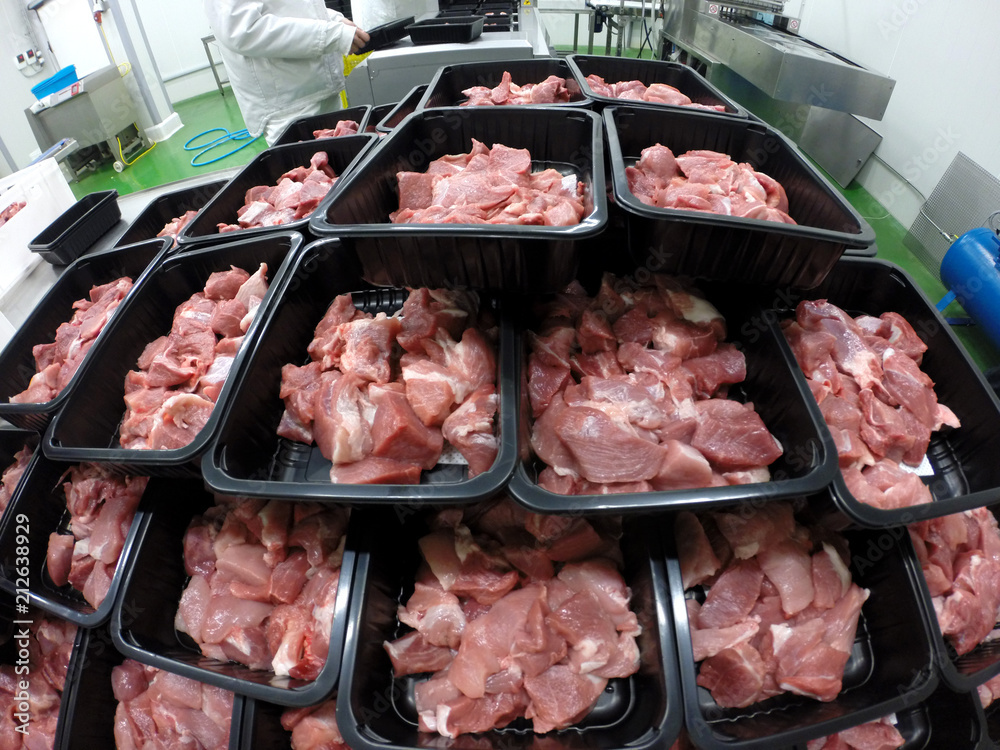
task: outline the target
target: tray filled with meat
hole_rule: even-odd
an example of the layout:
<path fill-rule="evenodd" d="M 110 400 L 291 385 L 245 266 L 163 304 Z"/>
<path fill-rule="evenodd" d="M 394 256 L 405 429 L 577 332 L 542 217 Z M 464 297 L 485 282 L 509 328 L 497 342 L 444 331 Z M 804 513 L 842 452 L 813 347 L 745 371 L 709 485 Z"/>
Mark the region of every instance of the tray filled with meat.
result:
<path fill-rule="evenodd" d="M 420 102 L 419 109 L 459 106 L 511 106 L 566 105 L 589 108 L 593 102 L 584 95 L 565 60 L 553 58 L 536 58 L 532 59 L 467 63 L 442 66 L 431 80 Z"/>
<path fill-rule="evenodd" d="M 278 138 L 272 147 L 318 139 L 340 137 L 365 133 L 372 109 L 371 105 L 361 105 L 302 118 L 291 123 Z"/>
<path fill-rule="evenodd" d="M 290 708 L 248 698 L 245 703 L 240 739 L 239 750 L 268 750 L 274 748 L 290 748 L 294 750 L 349 750 L 338 727 L 336 716 L 336 698 L 335 695 L 312 706 Z"/>
<path fill-rule="evenodd" d="M 919 592 L 921 570 L 904 528 L 835 532 L 813 521 L 803 506 L 797 514 L 793 503 L 742 504 L 703 513 L 679 512 L 665 528 L 668 573 L 689 733 L 700 748 L 782 747 L 837 733 L 857 724 L 877 720 L 925 700 L 938 684 L 935 653 L 929 629 L 931 616 Z"/>
<path fill-rule="evenodd" d="M 381 135 L 391 132 L 397 126 L 410 114 L 417 110 L 428 85 L 421 84 L 416 86 L 402 99 L 384 113 L 380 111 L 381 117 L 376 123 L 375 132 Z"/>
<path fill-rule="evenodd" d="M 284 232 L 178 253 L 161 261 L 111 323 L 78 375 L 81 384 L 50 424 L 45 437 L 45 454 L 56 460 L 107 463 L 126 474 L 191 476 L 198 473 L 197 462 L 218 426 L 231 390 L 229 372 L 238 370 L 261 329 L 257 318 L 264 317 L 272 300 L 280 294 L 303 237 L 296 232 Z"/>
<path fill-rule="evenodd" d="M 931 301 L 901 268 L 878 259 L 846 258 L 837 263 L 821 287 L 771 302 L 814 398 L 809 408 L 819 411 L 837 445 L 840 468 L 832 484 L 837 509 L 853 523 L 871 527 L 905 524 L 1000 501 L 1000 464 L 994 459 L 1000 449 L 1000 401 Z"/>
<path fill-rule="evenodd" d="M 573 279 L 582 240 L 600 234 L 607 221 L 601 118 L 584 109 L 545 107 L 510 108 L 501 113 L 488 108 L 424 109 L 405 119 L 359 169 L 340 182 L 310 219 L 310 229 L 319 236 L 337 236 L 359 257 L 366 281 L 381 286 L 473 288 L 525 293 L 555 291 Z"/>
<path fill-rule="evenodd" d="M 323 140 L 319 142 L 308 141 L 269 148 L 255 157 L 213 197 L 194 219 L 182 228 L 177 238 L 182 250 L 191 246 L 282 230 L 304 230 L 313 212 L 342 176 L 348 173 L 357 165 L 376 140 L 366 133 Z"/>
<path fill-rule="evenodd" d="M 80 368 L 88 360 L 90 351 L 123 302 L 138 292 L 144 280 L 166 254 L 167 240 L 154 239 L 131 246 L 87 255 L 77 260 L 62 273 L 0 354 L 0 418 L 25 429 L 43 432 L 53 416 L 62 408 L 80 380 Z"/>
<path fill-rule="evenodd" d="M 67 622 L 33 609 L 15 610 L 15 601 L 5 595 L 0 598 L 0 728 L 0 746 L 7 748 L 53 748 L 69 709 L 73 680 L 79 669 L 76 665 L 87 631 Z"/>
<path fill-rule="evenodd" d="M 629 247 L 636 263 L 666 272 L 759 285 L 810 288 L 818 285 L 847 248 L 868 248 L 875 240 L 874 230 L 782 133 L 764 124 L 715 113 L 614 106 L 604 109 L 615 202 L 625 210 L 629 224 Z"/>
<path fill-rule="evenodd" d="M 396 513 L 371 514 L 359 559 L 337 705 L 337 722 L 348 746 L 357 750 L 428 747 L 531 748 L 668 748 L 678 736 L 683 712 L 659 542 L 647 532 L 651 524 L 635 517 L 568 518 L 533 514 L 506 497 L 475 507 L 411 515 L 400 524 Z M 372 695 L 393 697 L 373 706 Z"/>
<path fill-rule="evenodd" d="M 630 105 L 671 109 L 676 108 L 703 109 L 745 119 L 748 115 L 746 110 L 714 86 L 689 66 L 675 62 L 617 57 L 574 54 L 567 57 L 566 61 L 584 96 L 598 102 L 601 106 L 626 103 Z"/>
<path fill-rule="evenodd" d="M 0 434 L 0 520 L 6 511 L 32 461 L 35 457 L 40 436 L 32 431 L 16 429 L 1 429 Z"/>
<path fill-rule="evenodd" d="M 286 706 L 311 706 L 333 693 L 339 675 L 355 557 L 350 541 L 349 510 L 328 505 L 212 495 L 199 480 L 155 479 L 148 490 L 152 506 L 139 528 L 139 544 L 112 618 L 111 631 L 118 651 L 143 663 L 238 693 Z"/>
<path fill-rule="evenodd" d="M 810 395 L 794 372 L 795 362 L 781 345 L 780 334 L 764 323 L 759 310 L 737 288 L 718 283 L 699 290 L 671 276 L 647 274 L 635 277 L 604 272 L 606 261 L 584 264 L 579 279 L 560 294 L 538 298 L 526 306 L 518 326 L 522 394 L 519 460 L 509 490 L 523 504 L 538 512 L 562 513 L 660 509 L 716 505 L 741 500 L 760 502 L 824 491 L 837 471 L 833 442 L 809 406 Z"/>
<path fill-rule="evenodd" d="M 167 237 L 173 241 L 172 247 L 177 247 L 177 236 L 208 202 L 227 184 L 228 180 L 217 180 L 200 185 L 175 190 L 153 199 L 141 213 L 135 218 L 115 244 L 115 248 L 159 237 Z"/>
<path fill-rule="evenodd" d="M 200 750 L 237 750 L 245 700 L 232 692 L 142 664 L 117 652 L 106 627 L 86 631 L 79 650 L 70 694 L 61 718 L 59 750 L 90 750 L 94 748 L 133 748 L 137 750 L 153 750 L 159 748 L 196 748 Z"/>
<path fill-rule="evenodd" d="M 362 280 L 356 256 L 344 252 L 336 239 L 309 244 L 291 271 L 292 282 L 264 323 L 265 329 L 241 373 L 217 439 L 202 463 L 203 478 L 215 490 L 231 494 L 285 499 L 374 503 L 470 503 L 492 496 L 505 486 L 515 465 L 516 404 L 512 330 L 504 322 L 499 300 L 478 293 L 422 288 L 411 290 L 375 288 Z"/>
<path fill-rule="evenodd" d="M 18 493 L 0 525 L 0 589 L 12 593 L 16 592 L 22 557 L 28 560 L 31 604 L 82 627 L 96 627 L 110 617 L 115 598 L 124 576 L 135 540 L 139 508 L 148 480 L 145 476 L 120 475 L 100 464 L 66 464 L 39 456 L 25 476 L 22 491 Z"/>

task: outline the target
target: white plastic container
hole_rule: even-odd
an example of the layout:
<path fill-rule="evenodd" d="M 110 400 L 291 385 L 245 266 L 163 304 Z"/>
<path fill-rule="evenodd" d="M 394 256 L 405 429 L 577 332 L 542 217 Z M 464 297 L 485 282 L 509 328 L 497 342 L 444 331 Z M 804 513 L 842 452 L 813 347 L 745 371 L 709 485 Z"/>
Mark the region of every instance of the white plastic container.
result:
<path fill-rule="evenodd" d="M 41 256 L 28 250 L 28 244 L 66 210 L 74 204 L 76 200 L 54 158 L 48 158 L 0 180 L 0 211 L 20 200 L 27 204 L 0 228 L 0 301 L 41 261 Z"/>

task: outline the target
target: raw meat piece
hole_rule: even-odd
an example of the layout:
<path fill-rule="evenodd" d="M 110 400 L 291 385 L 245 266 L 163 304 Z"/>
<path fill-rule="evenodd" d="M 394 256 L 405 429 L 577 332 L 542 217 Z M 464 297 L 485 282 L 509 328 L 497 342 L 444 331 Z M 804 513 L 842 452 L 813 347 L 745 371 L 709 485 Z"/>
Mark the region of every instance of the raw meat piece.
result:
<path fill-rule="evenodd" d="M 170 237 L 175 241 L 172 247 L 176 247 L 178 237 L 181 232 L 198 214 L 198 210 L 188 210 L 182 215 L 173 219 L 164 226 L 164 228 L 157 233 L 156 237 Z"/>
<path fill-rule="evenodd" d="M 14 202 L 5 207 L 0 213 L 0 227 L 2 227 L 6 222 L 11 220 L 17 213 L 27 205 L 26 201 L 14 201 Z"/>
<path fill-rule="evenodd" d="M 743 708 L 751 705 L 760 699 L 766 673 L 766 667 L 759 653 L 747 643 L 742 643 L 733 647 L 727 648 L 703 661 L 697 680 L 697 684 L 710 690 L 713 698 L 719 706 Z"/>
<path fill-rule="evenodd" d="M 291 750 L 348 750 L 336 722 L 336 700 L 328 700 L 316 706 L 285 710 L 280 718 L 283 729 L 291 732 Z"/>
<path fill-rule="evenodd" d="M 903 746 L 906 741 L 889 717 L 865 723 L 826 737 L 807 742 L 807 750 L 889 750 Z"/>
<path fill-rule="evenodd" d="M 614 98 L 636 100 L 724 112 L 725 105 L 706 105 L 694 102 L 687 96 L 674 87 L 664 83 L 654 83 L 647 86 L 639 81 L 621 81 L 613 83 L 608 83 L 601 77 L 595 74 L 591 74 L 586 77 L 586 82 L 594 93 L 603 96 Z"/>
<path fill-rule="evenodd" d="M 481 387 L 470 395 L 465 402 L 447 417 L 442 424 L 441 431 L 445 439 L 462 453 L 469 465 L 469 479 L 486 471 L 493 465 L 499 450 L 499 440 L 493 430 L 494 421 L 498 410 L 499 397 L 494 386 L 489 384 Z"/>
<path fill-rule="evenodd" d="M 696 515 L 688 511 L 682 511 L 674 517 L 675 534 L 678 546 L 678 556 L 681 562 L 683 586 L 687 589 L 699 584 L 711 577 L 720 569 L 721 563 L 713 550 L 706 533 Z"/>
<path fill-rule="evenodd" d="M 53 343 L 36 345 L 33 349 L 37 372 L 30 380 L 27 389 L 10 397 L 10 403 L 44 403 L 53 399 L 67 386 L 99 334 L 132 287 L 132 279 L 126 276 L 92 288 L 87 299 L 76 300 L 72 306 L 74 312 L 70 320 L 59 325 Z"/>
<path fill-rule="evenodd" d="M 983 683 L 977 687 L 978 695 L 983 708 L 987 708 L 995 700 L 1000 696 L 1000 674 Z"/>
<path fill-rule="evenodd" d="M 461 91 L 468 98 L 459 106 L 485 106 L 543 104 L 553 104 L 570 101 L 570 93 L 566 87 L 564 78 L 552 75 L 538 84 L 526 83 L 520 86 L 512 82 L 512 78 L 509 72 L 503 71 L 501 82 L 495 87 L 477 86 Z"/>
<path fill-rule="evenodd" d="M 755 558 L 730 565 L 719 575 L 711 586 L 705 601 L 700 609 L 697 624 L 699 628 L 723 628 L 735 625 L 745 619 L 750 613 L 760 594 L 761 583 L 765 572 Z"/>
<path fill-rule="evenodd" d="M 316 139 L 326 138 L 357 134 L 359 129 L 359 124 L 353 120 L 338 120 L 333 129 L 320 129 L 313 131 L 313 138 Z"/>
<path fill-rule="evenodd" d="M 33 451 L 25 445 L 21 450 L 17 451 L 14 455 L 15 462 L 3 470 L 2 477 L 0 477 L 0 517 L 4 513 L 16 489 L 32 458 Z"/>

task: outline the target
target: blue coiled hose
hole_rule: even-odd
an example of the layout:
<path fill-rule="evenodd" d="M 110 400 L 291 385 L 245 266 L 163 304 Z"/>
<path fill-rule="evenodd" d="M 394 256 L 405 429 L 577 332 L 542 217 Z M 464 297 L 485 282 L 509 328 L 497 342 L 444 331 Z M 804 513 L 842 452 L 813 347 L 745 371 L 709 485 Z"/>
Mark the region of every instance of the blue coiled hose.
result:
<path fill-rule="evenodd" d="M 199 151 L 191 160 L 191 166 L 204 166 L 214 163 L 235 153 L 252 144 L 258 137 L 251 137 L 247 129 L 231 132 L 225 128 L 214 128 L 202 132 L 188 140 L 183 147 L 185 151 Z M 201 157 L 224 143 L 243 140 L 247 142 L 221 155 L 206 161 L 198 161 Z M 196 145 L 190 145 L 195 141 L 209 134 L 218 132 L 224 134 L 209 142 Z"/>

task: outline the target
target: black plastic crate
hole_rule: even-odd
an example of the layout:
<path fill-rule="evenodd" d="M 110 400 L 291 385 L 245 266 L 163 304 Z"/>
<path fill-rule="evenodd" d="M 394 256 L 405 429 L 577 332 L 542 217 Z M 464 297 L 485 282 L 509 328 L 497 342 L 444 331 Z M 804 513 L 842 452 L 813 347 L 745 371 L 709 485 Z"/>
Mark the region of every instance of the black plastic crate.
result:
<path fill-rule="evenodd" d="M 145 503 L 141 501 L 128 532 L 105 599 L 96 610 L 72 585 L 56 586 L 48 574 L 46 559 L 50 533 L 65 532 L 69 518 L 63 486 L 66 474 L 74 464 L 53 461 L 38 455 L 23 478 L 21 489 L 14 498 L 0 525 L 0 589 L 13 594 L 16 588 L 18 551 L 20 538 L 26 535 L 30 570 L 30 604 L 81 627 L 97 627 L 108 620 L 127 568 Z"/>
<path fill-rule="evenodd" d="M 621 546 L 625 561 L 623 578 L 632 591 L 631 609 L 636 613 L 643 632 L 637 638 L 641 659 L 639 671 L 629 678 L 612 680 L 590 714 L 575 727 L 536 736 L 530 729 L 513 725 L 503 729 L 451 739 L 418 732 L 413 690 L 419 676 L 394 679 L 390 661 L 381 643 L 402 634 L 396 618 L 397 605 L 409 599 L 420 558 L 417 541 L 428 530 L 423 519 L 416 515 L 399 524 L 396 513 L 369 517 L 358 560 L 337 708 L 337 722 L 347 745 L 355 750 L 404 750 L 427 747 L 517 750 L 523 748 L 590 750 L 669 748 L 677 738 L 684 718 L 666 579 L 658 540 L 647 534 L 650 525 L 638 517 L 626 518 Z"/>
<path fill-rule="evenodd" d="M 364 133 L 359 135 L 289 144 L 270 148 L 259 154 L 222 188 L 181 232 L 177 240 L 182 250 L 193 243 L 222 242 L 281 231 L 305 230 L 309 221 L 309 216 L 274 227 L 256 227 L 219 234 L 218 223 L 236 224 L 238 209 L 244 205 L 246 192 L 254 186 L 275 186 L 282 174 L 299 166 L 308 166 L 312 155 L 319 151 L 326 151 L 331 166 L 339 178 L 331 190 L 357 165 L 375 140 Z M 313 214 L 322 209 L 322 202 Z"/>
<path fill-rule="evenodd" d="M 961 427 L 933 433 L 927 455 L 934 473 L 923 478 L 935 502 L 891 510 L 882 510 L 861 502 L 849 491 L 839 470 L 834 476 L 832 487 L 837 509 L 853 523 L 868 527 L 898 525 L 950 514 L 1000 501 L 1000 463 L 996 459 L 1000 446 L 1000 402 L 980 371 L 934 305 L 904 270 L 887 261 L 859 258 L 844 258 L 837 263 L 822 285 L 806 293 L 786 292 L 770 298 L 767 303 L 775 307 L 773 319 L 794 318 L 794 306 L 804 299 L 827 299 L 853 316 L 864 314 L 876 316 L 888 311 L 897 312 L 905 318 L 928 347 L 920 367 L 934 382 L 939 402 L 951 408 L 961 421 Z M 809 406 L 825 425 L 814 399 L 809 399 Z"/>
<path fill-rule="evenodd" d="M 25 404 L 8 403 L 11 397 L 25 390 L 36 373 L 36 364 L 32 351 L 33 346 L 52 342 L 59 326 L 73 317 L 72 303 L 81 299 L 88 299 L 91 288 L 127 275 L 133 279 L 133 288 L 110 318 L 109 323 L 135 293 L 163 257 L 170 244 L 169 238 L 158 238 L 131 246 L 88 255 L 76 261 L 63 272 L 18 330 L 0 354 L 0 417 L 22 428 L 43 432 L 54 414 L 60 410 L 80 380 L 81 372 L 77 372 L 60 394 L 48 402 Z M 88 351 L 83 365 L 91 358 Z"/>
<path fill-rule="evenodd" d="M 314 131 L 321 129 L 334 129 L 339 121 L 346 120 L 352 120 L 358 123 L 358 133 L 365 134 L 372 108 L 370 105 L 360 105 L 343 109 L 302 118 L 291 123 L 278 138 L 272 147 L 305 141 L 315 141 Z"/>
<path fill-rule="evenodd" d="M 351 293 L 356 306 L 368 312 L 397 312 L 408 295 L 406 290 L 376 289 L 362 280 L 356 257 L 343 251 L 338 240 L 323 240 L 308 245 L 290 272 L 291 282 L 264 322 L 264 330 L 234 386 L 234 397 L 228 407 L 217 439 L 201 464 L 206 483 L 216 491 L 245 496 L 353 503 L 466 504 L 485 499 L 499 492 L 510 478 L 516 459 L 516 394 L 514 385 L 513 332 L 499 313 L 500 333 L 497 349 L 499 407 L 496 422 L 501 446 L 492 469 L 468 480 L 466 466 L 445 463 L 423 473 L 421 485 L 366 485 L 332 484 L 329 478 L 330 462 L 322 457 L 318 448 L 279 437 L 276 433 L 285 405 L 279 397 L 282 365 L 309 362 L 307 350 L 316 326 L 337 294 Z M 483 306 L 494 304 L 490 299 L 482 298 Z"/>
<path fill-rule="evenodd" d="M 121 219 L 121 211 L 117 202 L 118 190 L 108 190 L 89 194 L 70 207 L 29 243 L 27 247 L 52 265 L 61 266 L 71 263 L 93 246 L 99 238 L 111 229 Z"/>
<path fill-rule="evenodd" d="M 55 747 L 59 750 L 87 750 L 116 747 L 114 731 L 116 710 L 118 705 L 112 690 L 112 670 L 127 658 L 116 650 L 106 627 L 82 630 L 70 667 L 73 680 L 64 697 Z M 228 750 L 240 750 L 239 740 L 245 701 L 238 693 L 234 698 Z"/>
<path fill-rule="evenodd" d="M 566 79 L 566 86 L 570 93 L 570 102 L 544 106 L 560 106 L 591 107 L 591 101 L 584 95 L 567 62 L 556 58 L 535 58 L 526 60 L 513 60 L 494 62 L 480 62 L 449 65 L 439 68 L 424 94 L 419 106 L 420 109 L 457 106 L 468 99 L 461 92 L 474 86 L 484 86 L 492 88 L 500 84 L 503 72 L 509 72 L 514 83 L 522 86 L 529 83 L 540 83 L 552 74 Z"/>
<path fill-rule="evenodd" d="M 468 43 L 482 35 L 485 20 L 483 16 L 473 15 L 465 17 L 457 16 L 445 19 L 427 19 L 415 22 L 406 27 L 413 45 L 420 45 L 450 43 Z"/>
<path fill-rule="evenodd" d="M 155 238 L 168 224 L 192 210 L 200 211 L 229 180 L 217 180 L 197 186 L 179 189 L 154 198 L 148 205 L 132 222 L 115 244 L 118 247 Z"/>
<path fill-rule="evenodd" d="M 748 375 L 742 384 L 730 386 L 729 398 L 752 403 L 762 420 L 784 449 L 784 455 L 770 466 L 770 482 L 695 489 L 595 495 L 561 495 L 539 487 L 537 477 L 546 464 L 535 458 L 530 444 L 531 424 L 526 401 L 526 379 L 529 345 L 526 333 L 542 322 L 524 314 L 518 322 L 517 370 L 523 393 L 521 402 L 518 462 L 508 491 L 523 505 L 541 513 L 613 512 L 700 509 L 740 501 L 758 503 L 824 491 L 838 472 L 836 447 L 820 416 L 815 415 L 812 394 L 796 373 L 797 365 L 790 351 L 783 345 L 781 332 L 767 325 L 761 311 L 739 286 L 723 284 L 700 284 L 706 299 L 717 307 L 726 320 L 727 339 L 745 354 Z M 579 279 L 590 292 L 598 290 L 603 271 L 614 270 L 627 274 L 629 265 L 619 256 L 617 265 L 598 248 L 586 254 Z"/>
<path fill-rule="evenodd" d="M 763 124 L 715 113 L 615 106 L 604 109 L 612 168 L 614 200 L 627 211 L 631 250 L 637 265 L 655 264 L 659 271 L 759 285 L 810 288 L 819 285 L 847 247 L 868 247 L 875 240 L 874 232 L 855 210 L 780 132 Z M 700 148 L 726 153 L 736 162 L 746 162 L 781 183 L 788 196 L 789 213 L 797 225 L 678 209 L 659 208 L 644 204 L 629 190 L 625 169 L 637 161 L 642 150 L 659 142 L 677 155 Z"/>
<path fill-rule="evenodd" d="M 836 699 L 826 703 L 788 693 L 752 705 L 743 709 L 718 707 L 707 689 L 696 686 L 697 666 L 693 658 L 689 621 L 672 523 L 664 523 L 663 534 L 684 697 L 686 725 L 696 746 L 706 749 L 744 750 L 794 745 L 916 706 L 933 692 L 938 683 L 936 657 L 930 635 L 930 617 L 918 590 L 924 577 L 904 527 L 885 530 L 855 530 L 844 533 L 851 549 L 851 571 L 853 582 L 872 592 L 863 606 L 852 653 L 845 668 L 842 690 Z M 732 512 L 753 513 L 752 504 L 734 504 Z"/>
<path fill-rule="evenodd" d="M 483 108 L 447 108 L 419 111 L 402 122 L 360 168 L 332 190 L 310 219 L 310 229 L 319 236 L 338 236 L 360 259 L 365 280 L 380 286 L 431 287 L 466 287 L 527 293 L 555 292 L 571 281 L 576 271 L 580 241 L 600 233 L 608 220 L 600 117 L 580 108 Z M 399 208 L 396 175 L 398 171 L 425 171 L 431 161 L 447 154 L 469 153 L 473 137 L 489 146 L 500 143 L 512 148 L 528 148 L 533 160 L 533 172 L 552 167 L 566 174 L 575 173 L 586 186 L 587 213 L 579 224 L 564 227 L 455 224 L 390 224 L 388 215 Z"/>
<path fill-rule="evenodd" d="M 349 528 L 337 592 L 328 659 L 315 681 L 305 681 L 263 670 L 255 670 L 235 662 L 222 662 L 205 657 L 191 638 L 175 629 L 174 619 L 181 596 L 188 580 L 184 565 L 183 536 L 191 519 L 213 505 L 214 497 L 198 480 L 157 479 L 151 482 L 146 494 L 150 504 L 138 529 L 137 551 L 133 556 L 112 617 L 110 628 L 115 647 L 124 654 L 146 664 L 261 700 L 289 706 L 311 705 L 329 696 L 337 684 L 348 617 L 348 605 L 353 582 L 355 555 L 352 545 L 353 531 Z"/>
<path fill-rule="evenodd" d="M 592 90 L 585 79 L 590 75 L 597 75 L 609 83 L 638 80 L 648 86 L 656 82 L 672 86 L 690 98 L 694 103 L 706 105 L 725 105 L 725 114 L 744 119 L 748 116 L 747 110 L 719 90 L 693 69 L 681 63 L 620 57 L 573 54 L 566 58 L 568 65 L 585 96 L 604 105 L 612 104 L 654 108 L 675 111 L 690 111 L 687 107 L 634 100 L 624 100 L 599 94 Z"/>
<path fill-rule="evenodd" d="M 401 123 L 406 116 L 417 110 L 428 84 L 421 84 L 416 86 L 401 100 L 386 113 L 376 124 L 376 131 L 380 133 L 388 133 Z"/>
<path fill-rule="evenodd" d="M 159 263 L 136 294 L 126 301 L 78 373 L 78 387 L 49 425 L 44 440 L 44 453 L 52 459 L 77 462 L 92 461 L 108 463 L 124 473 L 136 475 L 160 475 L 189 476 L 198 472 L 197 460 L 205 449 L 221 421 L 234 379 L 262 327 L 260 322 L 285 284 L 287 274 L 301 245 L 302 236 L 294 232 L 282 232 L 176 254 Z M 170 331 L 176 307 L 202 289 L 212 272 L 228 270 L 233 264 L 253 274 L 263 261 L 267 264 L 269 290 L 247 332 L 206 426 L 188 446 L 174 450 L 134 450 L 120 448 L 120 423 L 125 412 L 124 385 L 127 372 L 136 368 L 136 362 L 148 343 Z"/>

